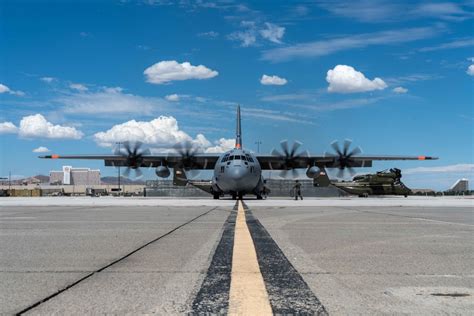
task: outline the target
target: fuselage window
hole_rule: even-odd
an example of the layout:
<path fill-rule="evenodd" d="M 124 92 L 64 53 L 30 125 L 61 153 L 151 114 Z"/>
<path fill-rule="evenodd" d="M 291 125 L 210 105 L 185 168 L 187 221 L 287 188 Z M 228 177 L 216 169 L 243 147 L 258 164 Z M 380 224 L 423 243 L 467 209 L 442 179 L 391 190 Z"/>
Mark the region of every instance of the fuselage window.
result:
<path fill-rule="evenodd" d="M 220 169 L 221 173 L 224 173 L 225 169 L 225 167 L 223 166 L 221 166 L 221 171 Z"/>

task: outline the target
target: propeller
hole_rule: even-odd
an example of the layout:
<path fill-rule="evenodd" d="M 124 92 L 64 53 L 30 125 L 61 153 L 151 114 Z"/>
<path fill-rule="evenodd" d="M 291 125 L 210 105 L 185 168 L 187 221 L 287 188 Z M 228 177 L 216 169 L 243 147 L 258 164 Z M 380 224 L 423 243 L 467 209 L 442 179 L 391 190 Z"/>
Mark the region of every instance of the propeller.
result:
<path fill-rule="evenodd" d="M 190 141 L 185 142 L 179 143 L 174 146 L 176 151 L 181 157 L 180 167 L 184 169 L 184 171 L 188 173 L 193 179 L 195 177 L 201 172 L 197 169 L 202 167 L 197 163 L 196 155 L 199 151 L 201 149 Z"/>
<path fill-rule="evenodd" d="M 339 168 L 337 175 L 338 178 L 344 177 L 343 176 L 346 168 L 352 177 L 355 173 L 353 167 L 355 163 L 353 157 L 363 152 L 359 147 L 355 147 L 354 149 L 350 150 L 351 145 L 353 140 L 345 139 L 342 148 L 337 140 L 334 141 L 330 144 L 335 153 L 325 153 L 325 157 L 334 157 L 334 167 Z"/>
<path fill-rule="evenodd" d="M 116 148 L 115 153 L 116 155 L 120 155 L 127 158 L 125 163 L 127 167 L 123 174 L 127 179 L 130 175 L 131 170 L 134 170 L 135 178 L 138 179 L 142 177 L 144 173 L 139 169 L 143 161 L 143 157 L 152 154 L 148 148 L 143 148 L 143 143 L 138 141 L 136 142 L 131 142 L 127 141 L 122 144 L 123 146 L 119 148 Z"/>
<path fill-rule="evenodd" d="M 282 152 L 275 149 L 272 150 L 271 155 L 277 156 L 281 158 L 283 162 L 282 163 L 283 169 L 280 173 L 280 177 L 286 178 L 290 169 L 293 179 L 298 175 L 296 168 L 300 166 L 298 159 L 302 157 L 306 157 L 309 156 L 308 152 L 304 151 L 297 153 L 299 148 L 301 147 L 302 143 L 296 140 L 292 145 L 290 150 L 288 140 L 282 140 L 280 144 Z"/>

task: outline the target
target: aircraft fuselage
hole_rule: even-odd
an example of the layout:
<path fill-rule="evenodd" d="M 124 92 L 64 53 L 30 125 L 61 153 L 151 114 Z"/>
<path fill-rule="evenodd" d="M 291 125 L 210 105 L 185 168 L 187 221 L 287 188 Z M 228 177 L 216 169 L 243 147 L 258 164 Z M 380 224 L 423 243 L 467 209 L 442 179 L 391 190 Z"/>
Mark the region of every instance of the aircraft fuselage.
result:
<path fill-rule="evenodd" d="M 217 194 L 229 194 L 233 196 L 242 196 L 246 194 L 254 194 L 259 196 L 263 188 L 263 183 L 261 167 L 255 155 L 242 149 L 236 148 L 221 155 L 216 163 L 212 180 L 212 190 Z"/>

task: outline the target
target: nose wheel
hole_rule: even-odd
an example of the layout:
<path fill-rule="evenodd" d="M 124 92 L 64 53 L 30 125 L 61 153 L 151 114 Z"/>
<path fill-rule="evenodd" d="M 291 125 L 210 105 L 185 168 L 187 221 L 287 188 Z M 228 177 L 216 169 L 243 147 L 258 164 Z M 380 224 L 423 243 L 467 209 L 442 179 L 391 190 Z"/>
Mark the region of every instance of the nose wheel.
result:
<path fill-rule="evenodd" d="M 242 200 L 243 198 L 243 194 L 241 193 L 237 193 L 239 194 L 232 194 L 232 200 L 238 200 L 236 199 Z"/>

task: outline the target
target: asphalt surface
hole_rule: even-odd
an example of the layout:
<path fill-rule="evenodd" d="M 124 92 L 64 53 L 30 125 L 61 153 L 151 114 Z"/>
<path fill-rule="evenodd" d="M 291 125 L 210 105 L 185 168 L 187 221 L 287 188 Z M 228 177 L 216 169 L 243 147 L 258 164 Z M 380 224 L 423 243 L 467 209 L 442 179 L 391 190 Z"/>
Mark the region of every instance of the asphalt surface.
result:
<path fill-rule="evenodd" d="M 53 206 L 44 205 L 44 200 L 21 202 L 16 206 L 12 200 L 0 204 L 0 314 L 105 314 L 180 314 L 205 311 L 217 305 L 221 311 L 226 312 L 231 268 L 232 225 L 235 221 L 234 201 L 182 200 L 124 200 L 103 200 L 99 203 L 77 200 L 62 198 L 65 204 L 56 199 Z M 368 202 L 357 200 L 307 200 L 295 202 L 282 200 L 246 201 L 246 220 L 254 242 L 261 271 L 274 313 L 304 312 L 303 307 L 337 315 L 374 314 L 453 314 L 470 315 L 474 309 L 474 247 L 473 238 L 474 216 L 473 200 L 416 200 L 411 198 Z"/>

